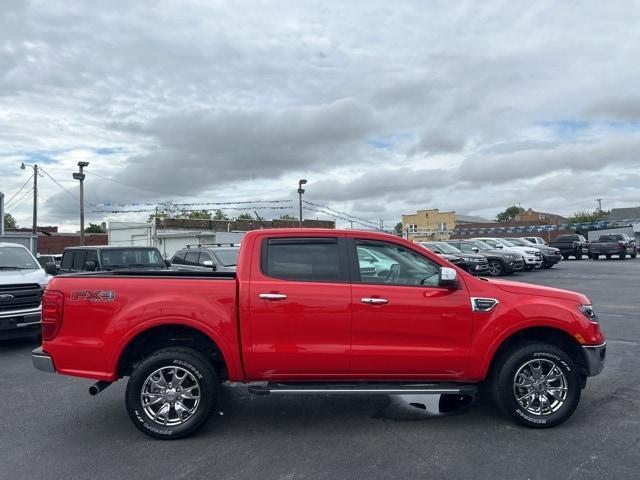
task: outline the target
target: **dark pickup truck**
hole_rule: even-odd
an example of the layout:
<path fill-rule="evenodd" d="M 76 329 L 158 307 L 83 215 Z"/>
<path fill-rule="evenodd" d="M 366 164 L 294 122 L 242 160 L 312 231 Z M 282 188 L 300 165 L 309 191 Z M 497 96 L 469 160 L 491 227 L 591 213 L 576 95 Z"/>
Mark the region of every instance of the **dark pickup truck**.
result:
<path fill-rule="evenodd" d="M 601 255 L 605 255 L 606 259 L 610 259 L 612 255 L 617 255 L 620 259 L 625 260 L 628 254 L 632 258 L 637 258 L 637 247 L 634 239 L 625 234 L 608 234 L 606 235 L 601 235 L 597 242 L 592 242 L 589 247 L 590 258 L 597 260 Z"/>
<path fill-rule="evenodd" d="M 575 234 L 559 235 L 554 241 L 549 244 L 549 247 L 554 247 L 560 250 L 563 259 L 567 260 L 569 256 L 573 256 L 579 260 L 584 256 L 589 256 L 589 243 L 583 235 Z"/>

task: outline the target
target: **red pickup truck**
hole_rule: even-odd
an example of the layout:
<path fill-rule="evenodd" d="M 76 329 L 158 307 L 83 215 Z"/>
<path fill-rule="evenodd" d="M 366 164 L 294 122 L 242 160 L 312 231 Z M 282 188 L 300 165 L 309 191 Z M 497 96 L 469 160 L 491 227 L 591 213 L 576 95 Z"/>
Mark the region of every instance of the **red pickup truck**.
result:
<path fill-rule="evenodd" d="M 133 424 L 151 436 L 170 439 L 187 436 L 203 424 L 216 408 L 221 382 L 244 382 L 254 394 L 352 393 L 473 395 L 478 385 L 486 385 L 503 411 L 519 422 L 530 427 L 552 427 L 569 418 L 577 406 L 587 379 L 603 369 L 606 346 L 593 308 L 584 294 L 521 283 L 475 278 L 417 244 L 383 233 L 313 229 L 275 229 L 248 232 L 240 249 L 237 272 L 117 271 L 79 273 L 52 278 L 43 298 L 43 344 L 31 355 L 36 369 L 98 380 L 89 390 L 93 395 L 127 375 L 126 405 Z"/>

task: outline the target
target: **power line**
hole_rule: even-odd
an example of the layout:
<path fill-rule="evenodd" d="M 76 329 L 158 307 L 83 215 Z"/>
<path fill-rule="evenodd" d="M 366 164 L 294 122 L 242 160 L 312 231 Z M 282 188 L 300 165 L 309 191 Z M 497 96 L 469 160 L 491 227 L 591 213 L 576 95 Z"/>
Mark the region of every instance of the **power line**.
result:
<path fill-rule="evenodd" d="M 205 211 L 209 212 L 219 210 L 238 210 L 247 211 L 248 209 L 253 210 L 259 209 L 260 210 L 292 210 L 292 206 L 254 206 L 250 207 L 232 207 L 214 208 L 192 209 L 179 209 L 179 212 L 198 212 Z M 155 212 L 155 209 L 138 209 L 134 210 L 115 210 L 103 212 L 106 213 L 114 214 L 127 213 L 134 213 Z"/>
<path fill-rule="evenodd" d="M 15 197 L 20 193 L 33 177 L 33 172 L 29 177 L 16 193 L 8 200 L 5 202 L 5 206 L 8 206 Z"/>
<path fill-rule="evenodd" d="M 368 224 L 342 216 L 342 215 L 331 213 L 324 210 L 311 207 L 304 206 L 303 208 L 306 210 L 313 211 L 325 214 L 332 217 L 348 222 L 352 222 L 367 228 L 377 230 L 382 230 L 377 226 Z"/>
<path fill-rule="evenodd" d="M 14 204 L 11 208 L 11 213 L 15 213 L 21 209 L 26 203 L 26 202 L 32 198 L 33 191 L 33 187 L 32 187 L 24 193 Z"/>
<path fill-rule="evenodd" d="M 76 200 L 80 200 L 79 196 L 75 195 L 72 191 L 63 186 L 60 182 L 53 177 L 46 171 L 40 167 L 40 171 L 41 171 L 50 179 L 61 189 L 70 196 Z M 85 207 L 86 207 L 94 213 L 108 213 L 108 212 L 97 208 L 93 208 L 95 205 L 85 203 Z"/>
<path fill-rule="evenodd" d="M 303 203 L 317 207 L 325 209 L 343 216 L 349 217 L 354 219 L 354 222 L 359 223 L 355 221 L 365 222 L 374 226 L 376 225 L 376 222 L 359 217 L 331 208 L 327 206 L 303 200 Z"/>

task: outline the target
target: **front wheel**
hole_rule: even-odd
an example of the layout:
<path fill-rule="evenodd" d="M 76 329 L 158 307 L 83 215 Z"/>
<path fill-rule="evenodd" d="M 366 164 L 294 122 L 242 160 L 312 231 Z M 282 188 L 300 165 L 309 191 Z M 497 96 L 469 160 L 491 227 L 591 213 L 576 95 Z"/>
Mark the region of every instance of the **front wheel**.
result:
<path fill-rule="evenodd" d="M 491 276 L 496 277 L 501 276 L 504 272 L 504 267 L 501 261 L 497 260 L 491 260 L 489 263 L 488 267 L 488 272 Z"/>
<path fill-rule="evenodd" d="M 591 254 L 590 256 L 592 260 L 597 260 L 599 259 L 599 255 L 597 254 Z"/>
<path fill-rule="evenodd" d="M 634 249 L 630 256 L 631 256 L 632 260 L 633 259 L 637 258 L 637 249 Z"/>
<path fill-rule="evenodd" d="M 583 256 L 582 253 L 581 249 L 580 251 L 576 251 L 575 256 L 575 257 L 577 260 L 581 260 Z"/>
<path fill-rule="evenodd" d="M 620 251 L 619 255 L 619 259 L 621 260 L 625 260 L 626 258 L 626 249 L 624 249 Z"/>
<path fill-rule="evenodd" d="M 547 428 L 561 424 L 571 416 L 579 403 L 581 392 L 581 379 L 575 362 L 562 350 L 552 345 L 544 343 L 530 343 L 517 346 L 500 359 L 501 364 L 497 366 L 493 376 L 493 391 L 495 400 L 500 408 L 515 421 L 531 428 Z"/>
<path fill-rule="evenodd" d="M 218 394 L 219 384 L 216 373 L 205 357 L 197 351 L 189 348 L 167 348 L 158 351 L 148 357 L 133 371 L 126 388 L 126 405 L 129 415 L 136 427 L 148 435 L 162 439 L 176 439 L 188 436 L 202 426 L 214 410 Z"/>

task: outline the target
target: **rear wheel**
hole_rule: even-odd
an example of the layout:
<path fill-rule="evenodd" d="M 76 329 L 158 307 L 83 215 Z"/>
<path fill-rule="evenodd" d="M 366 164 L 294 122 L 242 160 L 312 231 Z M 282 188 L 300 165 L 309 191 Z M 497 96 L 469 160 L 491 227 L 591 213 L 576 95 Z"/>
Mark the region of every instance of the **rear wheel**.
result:
<path fill-rule="evenodd" d="M 606 256 L 605 256 L 607 260 L 610 260 L 611 259 L 611 255 L 610 254 L 606 254 Z"/>
<path fill-rule="evenodd" d="M 489 265 L 488 272 L 491 276 L 496 277 L 500 276 L 504 274 L 504 267 L 501 261 L 499 260 L 491 260 L 490 262 L 489 260 Z"/>
<path fill-rule="evenodd" d="M 214 410 L 218 395 L 219 385 L 216 373 L 205 357 L 198 351 L 187 348 L 167 348 L 158 351 L 145 359 L 133 372 L 128 382 L 126 390 L 126 405 L 129 415 L 136 427 L 148 435 L 162 439 L 176 439 L 188 436 L 202 426 Z"/>
<path fill-rule="evenodd" d="M 495 369 L 492 375 L 492 387 L 494 398 L 501 410 L 517 422 L 532 428 L 547 428 L 561 424 L 573 414 L 580 400 L 582 380 L 575 363 L 565 352 L 552 345 L 544 343 L 519 344 L 500 359 L 500 363 Z"/>
<path fill-rule="evenodd" d="M 569 256 L 568 254 L 563 254 L 562 256 L 564 260 L 568 260 Z"/>
<path fill-rule="evenodd" d="M 591 254 L 590 257 L 592 260 L 597 260 L 599 259 L 599 255 L 597 254 Z"/>

